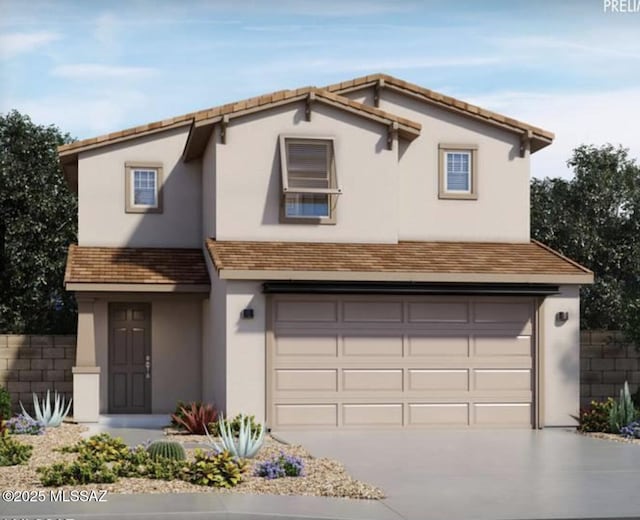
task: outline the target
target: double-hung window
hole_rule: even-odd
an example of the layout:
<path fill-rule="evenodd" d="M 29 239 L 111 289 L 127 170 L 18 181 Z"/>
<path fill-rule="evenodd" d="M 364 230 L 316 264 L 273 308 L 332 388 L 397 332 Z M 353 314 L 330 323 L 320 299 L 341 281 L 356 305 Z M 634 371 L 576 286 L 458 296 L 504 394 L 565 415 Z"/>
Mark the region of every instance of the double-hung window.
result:
<path fill-rule="evenodd" d="M 281 215 L 284 222 L 300 222 L 324 224 L 335 223 L 335 212 L 336 198 L 340 193 L 336 179 L 334 144 L 333 139 L 327 138 L 305 138 L 280 136 L 280 144 L 283 196 Z"/>
<path fill-rule="evenodd" d="M 439 146 L 440 155 L 439 162 L 439 197 L 446 199 L 477 199 L 477 146 L 473 145 L 452 145 L 448 144 Z"/>
<path fill-rule="evenodd" d="M 162 181 L 162 166 L 156 163 L 139 163 L 127 162 L 125 166 L 126 204 L 126 212 L 131 213 L 157 213 L 162 212 L 162 193 L 161 189 Z"/>

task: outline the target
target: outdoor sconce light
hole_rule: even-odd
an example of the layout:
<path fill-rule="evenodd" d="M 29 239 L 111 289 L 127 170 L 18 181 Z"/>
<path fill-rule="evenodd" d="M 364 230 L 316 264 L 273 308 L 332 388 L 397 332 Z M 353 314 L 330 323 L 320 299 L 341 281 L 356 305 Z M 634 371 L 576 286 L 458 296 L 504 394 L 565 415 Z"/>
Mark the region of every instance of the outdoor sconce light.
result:
<path fill-rule="evenodd" d="M 569 313 L 566 311 L 562 311 L 557 313 L 556 314 L 556 320 L 559 322 L 564 322 L 568 321 L 569 317 Z"/>
<path fill-rule="evenodd" d="M 254 317 L 254 310 L 251 308 L 245 308 L 244 310 L 243 308 L 241 315 L 243 319 L 253 319 Z"/>

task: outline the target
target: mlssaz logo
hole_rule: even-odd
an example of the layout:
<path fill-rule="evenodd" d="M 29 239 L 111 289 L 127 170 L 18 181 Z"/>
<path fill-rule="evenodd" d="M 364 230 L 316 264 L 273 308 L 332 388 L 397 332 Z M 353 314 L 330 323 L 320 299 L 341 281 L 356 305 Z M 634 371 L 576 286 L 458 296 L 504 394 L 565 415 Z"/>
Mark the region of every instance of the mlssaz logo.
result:
<path fill-rule="evenodd" d="M 640 0 L 603 0 L 603 11 L 606 13 L 621 13 L 640 14 Z"/>

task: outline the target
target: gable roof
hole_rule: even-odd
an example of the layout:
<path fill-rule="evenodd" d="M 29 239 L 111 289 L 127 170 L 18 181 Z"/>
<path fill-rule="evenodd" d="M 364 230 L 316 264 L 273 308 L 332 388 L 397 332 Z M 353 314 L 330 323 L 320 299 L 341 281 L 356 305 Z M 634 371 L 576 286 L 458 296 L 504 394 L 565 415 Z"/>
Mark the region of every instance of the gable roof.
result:
<path fill-rule="evenodd" d="M 67 290 L 116 290 L 104 288 L 108 286 L 125 285 L 158 286 L 155 290 L 190 290 L 199 291 L 208 289 L 210 281 L 202 249 L 151 248 L 94 247 L 71 245 L 68 252 L 64 281 Z M 103 289 L 96 289 L 99 285 Z"/>
<path fill-rule="evenodd" d="M 384 111 L 378 108 L 369 106 L 317 87 L 306 87 L 293 90 L 282 90 L 271 93 L 170 118 L 95 137 L 82 140 L 60 146 L 58 151 L 62 165 L 76 158 L 78 153 L 154 133 L 171 129 L 195 124 L 198 128 L 221 122 L 224 116 L 231 118 L 310 98 L 310 100 L 326 103 L 387 125 L 397 124 L 400 134 L 410 139 L 418 135 L 421 129 L 420 123 Z"/>
<path fill-rule="evenodd" d="M 560 283 L 593 283 L 593 272 L 535 241 L 524 243 L 440 242 L 401 241 L 395 244 L 226 241 L 208 239 L 206 245 L 213 262 L 221 278 L 236 279 L 293 280 L 331 280 L 453 282 Z"/>
<path fill-rule="evenodd" d="M 550 144 L 555 137 L 553 133 L 543 129 L 483 108 L 400 79 L 386 74 L 378 73 L 357 78 L 323 87 L 330 92 L 341 94 L 373 87 L 389 88 L 412 96 L 440 107 L 458 112 L 470 117 L 523 134 L 531 136 L 531 151 L 534 152 Z"/>

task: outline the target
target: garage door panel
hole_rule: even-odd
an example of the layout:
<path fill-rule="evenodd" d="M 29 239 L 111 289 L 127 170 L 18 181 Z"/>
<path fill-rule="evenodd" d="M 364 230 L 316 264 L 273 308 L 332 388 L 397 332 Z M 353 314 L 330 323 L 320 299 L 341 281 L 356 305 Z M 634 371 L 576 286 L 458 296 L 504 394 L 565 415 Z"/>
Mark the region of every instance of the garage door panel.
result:
<path fill-rule="evenodd" d="M 514 357 L 531 357 L 533 348 L 531 336 L 527 335 L 507 336 L 494 335 L 490 336 L 476 335 L 473 341 L 474 347 L 473 351 L 475 356 L 486 357 L 492 356 L 499 357 L 503 356 Z"/>
<path fill-rule="evenodd" d="M 343 318 L 344 322 L 402 322 L 403 318 L 403 303 L 398 301 L 384 302 L 363 302 L 345 302 L 343 306 Z"/>
<path fill-rule="evenodd" d="M 288 392 L 325 391 L 337 391 L 338 387 L 338 369 L 326 370 L 319 369 L 291 370 L 281 369 L 275 371 L 275 389 L 279 391 Z"/>
<path fill-rule="evenodd" d="M 301 321 L 308 322 L 333 322 L 337 321 L 337 302 L 333 301 L 281 301 L 276 303 L 276 322 L 297 322 Z"/>
<path fill-rule="evenodd" d="M 476 302 L 474 305 L 474 322 L 481 323 L 510 323 L 527 324 L 530 322 L 532 313 L 532 304 L 528 302 L 524 303 L 519 303 L 511 302 L 507 303 L 487 302 Z"/>
<path fill-rule="evenodd" d="M 338 352 L 338 337 L 334 335 L 321 336 L 323 335 L 284 335 L 278 335 L 276 339 L 275 351 L 276 357 L 311 357 L 315 356 L 324 357 L 336 357 Z"/>
<path fill-rule="evenodd" d="M 474 403 L 475 423 L 480 426 L 519 426 L 530 427 L 532 418 L 532 409 L 530 403 Z"/>
<path fill-rule="evenodd" d="M 342 424 L 345 426 L 403 426 L 403 403 L 374 403 L 372 404 L 344 404 L 342 408 Z"/>
<path fill-rule="evenodd" d="M 402 357 L 403 353 L 403 340 L 402 336 L 344 336 L 343 340 L 342 355 L 346 357 L 354 356 L 367 357 Z"/>
<path fill-rule="evenodd" d="M 508 369 L 476 369 L 474 373 L 475 390 L 521 391 L 528 391 L 531 387 L 531 371 L 527 369 L 510 370 Z"/>
<path fill-rule="evenodd" d="M 338 404 L 281 404 L 275 406 L 275 426 L 280 427 L 333 427 L 337 426 L 338 412 Z"/>
<path fill-rule="evenodd" d="M 403 370 L 383 370 L 379 369 L 363 370 L 358 370 L 346 369 L 342 371 L 342 390 L 347 392 L 352 391 L 359 391 L 363 390 L 372 392 L 391 391 L 403 392 Z"/>
<path fill-rule="evenodd" d="M 428 426 L 457 427 L 468 426 L 470 421 L 468 403 L 433 403 L 427 404 L 409 403 L 408 408 L 408 426 Z"/>
<path fill-rule="evenodd" d="M 424 303 L 409 303 L 409 322 L 446 323 L 467 323 L 469 320 L 469 305 L 465 302 L 442 303 L 434 302 L 428 302 Z"/>
<path fill-rule="evenodd" d="M 408 391 L 469 391 L 469 370 L 463 369 L 455 369 L 451 370 L 443 369 L 408 369 Z"/>
<path fill-rule="evenodd" d="M 408 335 L 407 339 L 408 345 L 408 356 L 413 357 L 428 356 L 465 357 L 469 357 L 469 335 L 459 336 Z"/>

